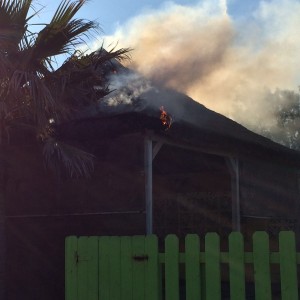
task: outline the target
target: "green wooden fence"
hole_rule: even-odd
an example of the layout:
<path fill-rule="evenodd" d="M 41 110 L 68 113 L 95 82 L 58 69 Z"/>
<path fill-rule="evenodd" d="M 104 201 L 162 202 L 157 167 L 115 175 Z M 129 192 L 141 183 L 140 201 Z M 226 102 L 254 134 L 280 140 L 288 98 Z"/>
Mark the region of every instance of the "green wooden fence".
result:
<path fill-rule="evenodd" d="M 255 295 L 252 299 L 261 300 L 275 299 L 274 292 L 272 297 L 271 264 L 279 264 L 280 286 L 280 300 L 298 300 L 297 266 L 300 262 L 300 254 L 296 252 L 295 237 L 294 232 L 285 232 L 279 233 L 279 252 L 269 252 L 269 238 L 267 232 L 256 232 L 253 236 L 253 252 L 245 252 L 243 236 L 236 232 L 230 234 L 228 240 L 229 247 L 228 252 L 220 252 L 220 237 L 215 233 L 208 233 L 205 237 L 204 251 L 200 252 L 200 240 L 197 235 L 191 234 L 186 236 L 183 251 L 179 251 L 179 240 L 174 234 L 166 237 L 165 242 L 164 253 L 158 253 L 158 240 L 155 235 L 126 237 L 107 236 L 101 237 L 79 237 L 71 236 L 66 238 L 65 285 L 66 300 L 159 300 L 163 299 L 170 300 L 186 299 L 191 300 L 202 299 L 211 300 L 226 299 L 236 300 L 251 299 L 246 294 L 247 293 L 245 276 L 247 265 L 252 265 Z M 221 266 L 227 265 L 230 295 L 226 298 L 222 293 L 221 282 L 225 274 L 221 274 Z"/>

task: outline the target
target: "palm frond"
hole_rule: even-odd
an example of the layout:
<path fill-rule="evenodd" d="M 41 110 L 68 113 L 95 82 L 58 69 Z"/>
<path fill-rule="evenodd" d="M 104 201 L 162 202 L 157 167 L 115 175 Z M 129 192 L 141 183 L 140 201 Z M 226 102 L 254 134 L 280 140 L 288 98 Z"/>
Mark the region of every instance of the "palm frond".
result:
<path fill-rule="evenodd" d="M 103 46 L 95 52 L 97 61 L 96 66 L 97 67 L 101 64 L 115 59 L 116 60 L 120 62 L 124 60 L 131 60 L 130 53 L 133 50 L 130 48 L 121 48 L 116 50 L 116 46 L 118 45 L 116 45 L 109 50 L 108 51 L 103 48 Z"/>
<path fill-rule="evenodd" d="M 62 54 L 69 53 L 70 49 L 74 49 L 79 44 L 83 42 L 83 38 L 88 36 L 92 29 L 96 31 L 100 30 L 99 25 L 94 21 L 88 21 L 81 19 L 73 19 L 78 10 L 88 1 L 84 0 L 80 0 L 71 2 L 70 0 L 63 0 L 61 3 L 53 17 L 50 23 L 46 25 L 44 29 L 40 31 L 35 41 L 35 44 L 33 56 L 40 60 L 46 57 Z"/>
<path fill-rule="evenodd" d="M 68 24 L 64 24 L 60 27 L 49 24 L 39 33 L 35 41 L 32 56 L 36 60 L 42 60 L 48 57 L 63 54 L 69 53 L 71 48 L 73 49 L 84 41 L 80 38 L 83 36 L 86 36 L 89 31 L 97 28 L 97 24 L 92 21 L 85 21 L 80 19 L 78 20 L 71 20 Z"/>
<path fill-rule="evenodd" d="M 45 158 L 45 162 L 47 167 L 57 168 L 61 169 L 62 168 L 73 177 L 89 177 L 94 168 L 94 161 L 95 157 L 91 154 L 71 145 L 58 141 L 53 138 L 48 138 L 44 144 L 43 153 Z"/>
<path fill-rule="evenodd" d="M 63 0 L 60 4 L 53 17 L 50 23 L 51 24 L 66 22 L 64 23 L 67 24 L 69 20 L 73 18 L 75 15 L 80 9 L 87 1 L 88 0 L 80 0 L 73 2 L 72 2 L 69 0 Z"/>
<path fill-rule="evenodd" d="M 20 42 L 24 35 L 27 29 L 26 25 L 28 21 L 33 15 L 28 17 L 28 13 L 30 8 L 32 4 L 32 0 L 0 0 L 0 45 L 1 49 L 16 48 Z"/>
<path fill-rule="evenodd" d="M 27 27 L 28 20 L 34 15 L 29 15 L 29 10 L 34 0 L 0 0 L 0 136 L 0 140 L 9 139 L 9 132 L 17 131 L 22 128 L 44 145 L 43 149 L 46 165 L 65 169 L 72 177 L 88 176 L 93 169 L 94 156 L 65 142 L 54 140 L 58 136 L 55 131 L 56 127 L 49 123 L 53 118 L 56 125 L 76 117 L 77 113 L 109 93 L 108 82 L 107 78 L 111 71 L 115 60 L 120 61 L 130 59 L 129 55 L 130 49 L 126 48 L 120 49 L 113 48 L 107 51 L 102 47 L 97 51 L 87 55 L 76 50 L 76 46 L 86 40 L 93 30 L 101 30 L 96 22 L 73 18 L 78 11 L 88 0 L 63 0 L 59 6 L 51 21 L 38 33 L 29 31 Z M 60 68 L 56 70 L 51 66 L 56 55 L 67 54 L 71 55 Z"/>
<path fill-rule="evenodd" d="M 72 56 L 59 68 L 53 74 L 56 79 L 56 86 L 60 83 L 63 85 L 59 90 L 64 92 L 60 92 L 60 101 L 61 101 L 74 110 L 80 110 L 87 106 L 97 102 L 110 92 L 108 86 L 109 85 L 107 76 L 110 74 L 110 69 L 113 69 L 113 60 L 117 60 L 130 59 L 129 54 L 131 49 L 127 48 L 107 51 L 100 47 L 100 49 L 87 55 L 78 52 Z"/>
<path fill-rule="evenodd" d="M 15 70 L 10 78 L 9 87 L 11 99 L 10 100 L 14 102 L 18 108 L 18 115 L 23 116 L 29 120 L 35 122 L 38 128 L 44 127 L 48 122 L 49 117 L 54 115 L 58 107 L 58 105 L 53 97 L 51 92 L 47 86 L 43 82 L 41 78 L 36 74 L 32 72 L 28 72 L 20 70 Z"/>

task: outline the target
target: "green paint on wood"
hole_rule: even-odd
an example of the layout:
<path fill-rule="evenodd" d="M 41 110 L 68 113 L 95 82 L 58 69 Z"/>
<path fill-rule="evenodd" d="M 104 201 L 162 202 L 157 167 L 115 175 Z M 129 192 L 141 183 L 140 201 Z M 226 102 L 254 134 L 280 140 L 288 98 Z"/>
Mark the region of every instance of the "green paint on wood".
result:
<path fill-rule="evenodd" d="M 168 235 L 165 240 L 165 300 L 179 300 L 179 243 L 178 238 L 174 235 Z"/>
<path fill-rule="evenodd" d="M 156 236 L 154 235 L 150 235 L 145 237 L 145 254 L 146 252 L 145 261 L 145 300 L 158 300 L 159 298 L 159 286 L 158 282 L 159 278 L 158 269 L 159 264 L 158 263 L 158 240 Z"/>
<path fill-rule="evenodd" d="M 127 236 L 123 237 L 121 237 L 121 288 L 121 299 L 124 300 L 131 300 L 134 286 L 133 284 L 132 269 L 132 238 Z"/>
<path fill-rule="evenodd" d="M 65 243 L 65 300 L 77 300 L 77 288 L 78 284 L 77 279 L 77 241 L 78 241 L 76 236 L 70 236 L 66 238 Z"/>
<path fill-rule="evenodd" d="M 297 270 L 296 252 L 296 248 L 295 235 L 293 232 L 280 232 L 279 237 L 280 266 L 281 282 L 281 290 L 282 300 L 295 300 L 299 299 L 298 296 Z"/>
<path fill-rule="evenodd" d="M 132 242 L 132 250 L 133 272 L 133 281 L 134 285 L 133 294 L 133 300 L 144 300 L 145 298 L 145 262 L 143 258 L 145 257 L 145 237 L 143 236 L 134 236 Z"/>
<path fill-rule="evenodd" d="M 272 300 L 271 285 L 270 267 L 269 254 L 269 235 L 265 232 L 256 232 L 253 236 L 253 256 L 254 270 L 255 292 L 255 300 Z"/>
<path fill-rule="evenodd" d="M 188 234 L 185 239 L 185 267 L 186 289 L 186 300 L 201 300 L 201 296 L 200 267 L 200 245 L 199 236 L 194 234 Z"/>
<path fill-rule="evenodd" d="M 89 237 L 87 243 L 88 247 L 87 252 L 87 256 L 88 262 L 87 260 L 88 268 L 88 292 L 86 300 L 98 300 L 98 269 L 98 237 Z"/>
<path fill-rule="evenodd" d="M 80 283 L 78 286 L 78 300 L 86 300 L 88 297 L 88 237 L 79 237 L 78 242 L 78 282 Z"/>
<path fill-rule="evenodd" d="M 230 300 L 241 300 L 245 299 L 245 273 L 244 250 L 244 242 L 242 234 L 238 232 L 234 232 L 229 235 L 229 267 L 230 289 Z"/>
<path fill-rule="evenodd" d="M 99 300 L 111 300 L 110 295 L 110 258 L 109 260 L 110 252 L 110 246 L 109 248 L 110 237 L 108 237 L 102 236 L 104 237 L 99 237 L 99 260 L 98 258 L 99 266 L 98 271 L 99 285 L 98 283 L 99 289 Z"/>
<path fill-rule="evenodd" d="M 110 276 L 110 299 L 113 300 L 120 300 L 121 298 L 121 290 L 120 292 L 121 284 L 121 266 L 120 237 L 114 236 L 115 237 L 110 237 L 109 246 L 110 249 L 109 252 Z"/>
<path fill-rule="evenodd" d="M 200 252 L 199 237 L 195 235 L 187 235 L 185 241 L 185 253 L 179 253 L 179 241 L 175 235 L 169 235 L 165 241 L 165 253 L 158 253 L 158 241 L 156 236 L 112 237 L 67 237 L 65 243 L 65 277 L 65 300 L 72 300 L 162 300 L 179 300 L 179 263 L 185 268 L 185 273 L 180 273 L 183 280 L 185 274 L 186 300 L 194 300 L 198 299 L 215 300 L 221 299 L 221 286 L 220 263 L 229 264 L 229 274 L 231 294 L 231 300 L 245 300 L 245 262 L 254 264 L 255 300 L 267 300 L 272 298 L 271 289 L 270 263 L 280 264 L 282 300 L 298 299 L 297 260 L 300 254 L 296 253 L 295 236 L 293 232 L 281 232 L 279 236 L 280 253 L 269 253 L 269 236 L 264 232 L 256 232 L 253 237 L 253 253 L 244 251 L 243 236 L 239 233 L 232 233 L 229 237 L 229 252 L 220 252 L 220 239 L 216 233 L 208 233 L 205 238 L 205 252 Z M 162 294 L 162 282 L 165 282 L 165 298 Z"/>
<path fill-rule="evenodd" d="M 206 300 L 221 300 L 221 286 L 220 263 L 220 240 L 219 236 L 215 233 L 208 233 L 205 237 L 205 266 L 206 288 Z"/>

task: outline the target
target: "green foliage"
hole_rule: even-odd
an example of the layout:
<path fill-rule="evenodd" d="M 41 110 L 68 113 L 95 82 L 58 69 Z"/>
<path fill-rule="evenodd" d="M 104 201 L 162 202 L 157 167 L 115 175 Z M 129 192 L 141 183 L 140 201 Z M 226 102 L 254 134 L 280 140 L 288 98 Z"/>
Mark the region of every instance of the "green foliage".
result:
<path fill-rule="evenodd" d="M 268 97 L 270 102 L 270 108 L 273 112 L 276 121 L 273 125 L 268 127 L 262 126 L 260 130 L 262 134 L 288 147 L 293 149 L 300 150 L 300 94 L 296 92 L 289 90 L 281 90 L 277 89 L 274 93 L 270 93 Z"/>
<path fill-rule="evenodd" d="M 59 167 L 62 163 L 72 176 L 87 175 L 91 169 L 91 155 L 71 145 L 67 145 L 66 141 L 58 141 L 55 132 L 56 126 L 73 118 L 75 113 L 98 101 L 109 92 L 108 85 L 104 70 L 113 59 L 120 60 L 128 58 L 129 49 L 123 49 L 107 51 L 102 48 L 90 54 L 81 53 L 77 48 L 93 31 L 98 32 L 100 29 L 97 23 L 75 18 L 76 14 L 88 0 L 63 0 L 49 23 L 40 32 L 29 32 L 28 27 L 28 22 L 34 15 L 28 15 L 34 1 L 30 0 L 0 0 L 0 139 L 0 143 L 9 142 L 13 127 L 30 129 L 32 133 L 44 146 L 45 159 L 48 164 L 53 160 L 57 160 L 54 164 Z M 56 70 L 53 65 L 56 56 L 62 54 L 69 55 L 64 63 Z"/>

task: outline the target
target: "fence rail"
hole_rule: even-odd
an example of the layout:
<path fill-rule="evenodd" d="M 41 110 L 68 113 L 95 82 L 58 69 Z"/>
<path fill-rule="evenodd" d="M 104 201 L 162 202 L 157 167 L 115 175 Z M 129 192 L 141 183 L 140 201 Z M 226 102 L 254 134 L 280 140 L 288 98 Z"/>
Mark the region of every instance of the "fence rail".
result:
<path fill-rule="evenodd" d="M 192 300 L 200 299 L 211 300 L 225 299 L 238 300 L 248 299 L 265 300 L 271 299 L 298 300 L 298 290 L 297 267 L 300 262 L 300 253 L 296 253 L 295 233 L 287 231 L 280 232 L 278 238 L 279 252 L 269 252 L 269 235 L 265 232 L 256 232 L 253 236 L 253 252 L 244 252 L 244 240 L 242 234 L 237 232 L 231 233 L 228 238 L 228 252 L 220 252 L 220 237 L 215 233 L 206 234 L 204 244 L 204 251 L 200 252 L 200 237 L 194 234 L 187 235 L 184 244 L 184 252 L 179 252 L 179 239 L 174 235 L 168 235 L 165 240 L 164 253 L 159 253 L 158 246 L 158 238 L 154 235 L 125 237 L 109 236 L 78 237 L 72 236 L 66 238 L 65 257 L 65 290 L 66 300 L 177 300 L 181 299 Z M 272 278 L 271 265 L 278 265 L 279 269 L 280 289 L 276 296 L 272 289 L 273 285 Z M 247 293 L 246 270 L 250 264 L 253 271 L 253 278 L 254 294 L 252 299 Z M 229 295 L 225 296 L 222 281 L 224 276 L 222 267 L 227 266 Z"/>

